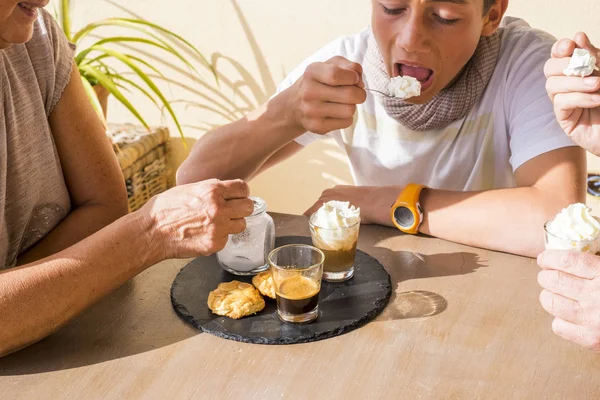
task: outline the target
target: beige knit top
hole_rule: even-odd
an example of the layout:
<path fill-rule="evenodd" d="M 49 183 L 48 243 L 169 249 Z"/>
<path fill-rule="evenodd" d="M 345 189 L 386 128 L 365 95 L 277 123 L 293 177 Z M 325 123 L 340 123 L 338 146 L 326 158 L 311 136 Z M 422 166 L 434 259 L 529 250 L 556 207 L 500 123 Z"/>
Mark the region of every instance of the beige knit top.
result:
<path fill-rule="evenodd" d="M 46 235 L 70 213 L 70 200 L 49 123 L 49 117 L 68 83 L 73 62 L 74 46 L 68 42 L 60 28 L 49 14 L 42 10 L 35 24 L 32 38 L 27 44 L 13 45 L 0 51 L 0 85 L 3 93 L 0 99 L 1 118 L 0 123 L 0 269 L 14 266 L 18 255 L 29 248 Z"/>

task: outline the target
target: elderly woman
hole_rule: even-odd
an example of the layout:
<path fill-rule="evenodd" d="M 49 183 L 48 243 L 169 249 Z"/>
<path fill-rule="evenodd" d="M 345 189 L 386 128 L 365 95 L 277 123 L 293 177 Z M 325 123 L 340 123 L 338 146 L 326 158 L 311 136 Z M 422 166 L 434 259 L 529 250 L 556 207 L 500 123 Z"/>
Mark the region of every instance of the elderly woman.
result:
<path fill-rule="evenodd" d="M 0 219 L 0 266 L 11 267 L 18 263 L 34 261 L 66 248 L 115 220 L 127 212 L 126 192 L 119 168 L 102 125 L 86 96 L 73 57 L 73 48 L 50 15 L 37 7 L 39 2 L 24 3 L 2 0 L 0 4 L 0 44 L 2 59 L 3 122 L 0 126 L 2 137 L 0 141 Z"/>
<path fill-rule="evenodd" d="M 41 9 L 48 0 L 36 0 L 20 3 L 14 0 L 0 0 L 0 40 L 2 100 L 2 117 L 0 143 L 0 281 L 0 356 L 19 349 L 48 335 L 94 302 L 146 268 L 166 258 L 192 256 L 211 253 L 225 246 L 228 234 L 245 230 L 244 218 L 253 211 L 246 183 L 239 181 L 221 182 L 214 180 L 175 189 L 155 198 L 139 211 L 122 217 L 127 211 L 125 188 L 120 171 L 102 125 L 86 97 L 73 57 L 73 48 L 50 15 Z"/>

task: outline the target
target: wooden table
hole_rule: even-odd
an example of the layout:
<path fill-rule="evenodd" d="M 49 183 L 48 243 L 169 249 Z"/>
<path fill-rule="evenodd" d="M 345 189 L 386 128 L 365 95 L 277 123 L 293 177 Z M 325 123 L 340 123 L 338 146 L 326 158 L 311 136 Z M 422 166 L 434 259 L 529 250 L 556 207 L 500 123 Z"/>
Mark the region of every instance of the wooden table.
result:
<path fill-rule="evenodd" d="M 286 346 L 251 345 L 221 339 L 195 330 L 184 323 L 173 311 L 169 297 L 170 284 L 185 261 L 166 260 L 143 273 L 51 337 L 22 351 L 0 360 L 0 398 L 7 399 L 293 399 L 509 399 L 596 399 L 600 397 L 600 356 L 562 340 L 551 333 L 551 319 L 538 304 L 537 267 L 534 260 L 467 247 L 432 238 L 405 236 L 390 228 L 367 226 L 361 228 L 359 248 L 380 260 L 392 277 L 394 295 L 389 305 L 375 321 L 346 335 L 314 343 Z M 274 214 L 278 235 L 309 234 L 305 218 Z"/>

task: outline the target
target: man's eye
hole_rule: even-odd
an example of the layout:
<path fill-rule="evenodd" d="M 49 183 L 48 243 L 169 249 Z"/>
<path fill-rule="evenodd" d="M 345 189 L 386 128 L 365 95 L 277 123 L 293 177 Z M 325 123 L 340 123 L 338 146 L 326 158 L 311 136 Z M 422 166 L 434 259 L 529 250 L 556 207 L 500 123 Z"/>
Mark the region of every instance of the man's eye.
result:
<path fill-rule="evenodd" d="M 405 11 L 405 8 L 390 9 L 382 5 L 382 6 L 384 13 L 388 14 L 389 15 L 398 15 Z"/>
<path fill-rule="evenodd" d="M 447 25 L 451 25 L 455 24 L 461 20 L 459 19 L 446 19 L 436 14 L 434 14 L 434 17 L 436 21 L 442 24 Z"/>

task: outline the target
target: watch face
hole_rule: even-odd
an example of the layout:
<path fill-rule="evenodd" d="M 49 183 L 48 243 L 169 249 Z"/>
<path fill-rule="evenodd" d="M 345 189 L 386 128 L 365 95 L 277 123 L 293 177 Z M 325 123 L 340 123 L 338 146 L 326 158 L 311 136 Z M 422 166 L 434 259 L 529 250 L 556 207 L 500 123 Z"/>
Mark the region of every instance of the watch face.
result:
<path fill-rule="evenodd" d="M 413 226 L 415 221 L 415 217 L 409 208 L 402 206 L 398 206 L 394 211 L 394 217 L 396 221 L 401 227 L 405 228 L 409 228 Z"/>

